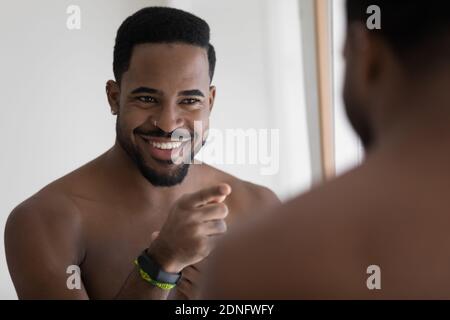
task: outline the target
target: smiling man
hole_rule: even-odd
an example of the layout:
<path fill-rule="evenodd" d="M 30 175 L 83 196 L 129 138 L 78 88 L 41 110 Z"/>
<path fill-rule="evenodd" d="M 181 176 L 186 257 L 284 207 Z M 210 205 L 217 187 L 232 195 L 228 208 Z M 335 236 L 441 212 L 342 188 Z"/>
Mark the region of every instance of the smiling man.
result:
<path fill-rule="evenodd" d="M 184 11 L 167 8 L 152 7 L 143 9 L 126 19 L 118 30 L 114 51 L 114 73 L 116 81 L 108 81 L 106 89 L 111 111 L 117 117 L 115 146 L 93 161 L 52 183 L 18 206 L 9 217 L 5 233 L 5 245 L 9 269 L 19 298 L 94 299 L 137 299 L 196 298 L 197 284 L 202 274 L 202 263 L 212 250 L 216 238 L 226 232 L 228 224 L 239 220 L 241 212 L 252 211 L 278 203 L 276 196 L 269 190 L 238 179 L 205 164 L 190 165 L 186 159 L 190 160 L 204 143 L 216 90 L 211 84 L 215 65 L 215 51 L 209 40 L 209 28 L 205 21 Z M 69 275 L 72 280 L 78 276 L 81 284 L 79 288 L 69 283 Z M 79 274 L 68 274 L 66 270 L 77 270 L 76 265 L 80 270 Z M 199 123 L 204 130 L 194 130 Z"/>

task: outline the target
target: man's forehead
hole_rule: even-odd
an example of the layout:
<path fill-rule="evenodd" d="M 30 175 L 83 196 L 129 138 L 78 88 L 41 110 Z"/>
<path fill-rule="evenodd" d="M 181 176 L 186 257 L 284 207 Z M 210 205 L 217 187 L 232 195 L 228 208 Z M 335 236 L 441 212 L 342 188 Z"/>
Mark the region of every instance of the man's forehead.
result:
<path fill-rule="evenodd" d="M 206 49 L 194 45 L 174 43 L 175 44 L 142 44 L 136 45 L 133 49 L 130 61 L 130 68 L 136 68 L 140 69 L 145 68 L 157 68 L 155 69 L 174 67 L 180 68 L 181 67 L 185 68 L 191 66 L 193 70 L 208 68 L 208 58 Z"/>
<path fill-rule="evenodd" d="M 130 61 L 130 65 L 128 70 L 124 75 L 129 81 L 136 82 L 144 82 L 153 81 L 160 82 L 168 81 L 173 84 L 174 81 L 182 83 L 185 82 L 197 82 L 200 84 L 204 82 L 209 85 L 209 67 L 207 53 L 205 49 L 192 45 L 175 43 L 177 44 L 141 44 L 134 47 Z"/>

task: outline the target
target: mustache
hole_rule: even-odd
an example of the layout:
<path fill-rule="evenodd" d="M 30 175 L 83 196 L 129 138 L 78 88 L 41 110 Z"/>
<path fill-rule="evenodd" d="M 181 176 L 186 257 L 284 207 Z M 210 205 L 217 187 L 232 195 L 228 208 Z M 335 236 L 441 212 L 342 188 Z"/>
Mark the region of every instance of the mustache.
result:
<path fill-rule="evenodd" d="M 147 136 L 156 137 L 170 138 L 174 132 L 175 131 L 170 132 L 166 132 L 158 128 L 157 130 L 145 130 L 140 128 L 136 128 L 134 131 L 135 134 L 143 135 Z"/>
<path fill-rule="evenodd" d="M 180 137 L 193 139 L 198 136 L 192 129 L 192 131 L 184 128 L 180 128 L 176 129 L 171 132 L 167 132 L 159 128 L 152 130 L 146 130 L 141 128 L 137 128 L 132 131 L 136 134 L 150 137 L 167 138 Z"/>

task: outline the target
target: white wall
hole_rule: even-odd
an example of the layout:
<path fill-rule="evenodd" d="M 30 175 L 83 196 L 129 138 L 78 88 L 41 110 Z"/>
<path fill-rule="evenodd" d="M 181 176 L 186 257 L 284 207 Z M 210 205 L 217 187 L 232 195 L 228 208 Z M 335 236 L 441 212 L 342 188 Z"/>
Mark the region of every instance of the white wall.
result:
<path fill-rule="evenodd" d="M 3 232 L 7 216 L 16 205 L 50 182 L 85 163 L 108 149 L 114 142 L 114 119 L 110 114 L 105 95 L 105 81 L 112 78 L 112 52 L 116 30 L 122 21 L 131 13 L 144 6 L 167 3 L 163 1 L 123 0 L 49 0 L 31 1 L 17 0 L 4 3 L 0 12 L 0 36 L 2 44 L 0 67 L 2 74 L 0 78 L 1 98 L 0 136 L 2 140 L 2 150 L 0 160 L 0 228 Z M 212 117 L 212 126 L 219 128 L 231 128 L 280 129 L 280 172 L 273 176 L 262 176 L 258 165 L 219 166 L 242 178 L 265 185 L 275 190 L 284 199 L 309 188 L 311 177 L 302 74 L 301 51 L 297 0 L 272 1 L 268 0 L 187 0 L 182 2 L 170 1 L 171 5 L 190 9 L 208 21 L 212 30 L 212 40 L 217 50 L 218 61 L 215 82 L 218 89 L 217 101 Z M 0 241 L 0 299 L 16 299 L 4 257 L 3 234 Z M 66 8 L 73 4 L 81 7 L 81 30 L 66 29 Z"/>
<path fill-rule="evenodd" d="M 279 173 L 271 176 L 260 175 L 261 167 L 253 165 L 216 165 L 220 168 L 244 179 L 268 186 L 276 192 L 283 200 L 309 188 L 311 181 L 311 175 L 306 114 L 303 84 L 302 50 L 299 16 L 299 1 L 295 0 L 274 1 L 270 0 L 234 0 L 220 1 L 202 0 L 178 1 L 174 0 L 170 2 L 172 6 L 188 10 L 205 19 L 210 25 L 212 33 L 212 43 L 216 46 L 218 62 L 214 83 L 218 89 L 217 101 L 212 116 L 212 126 L 223 130 L 233 128 L 278 129 L 280 134 L 279 157 Z"/>

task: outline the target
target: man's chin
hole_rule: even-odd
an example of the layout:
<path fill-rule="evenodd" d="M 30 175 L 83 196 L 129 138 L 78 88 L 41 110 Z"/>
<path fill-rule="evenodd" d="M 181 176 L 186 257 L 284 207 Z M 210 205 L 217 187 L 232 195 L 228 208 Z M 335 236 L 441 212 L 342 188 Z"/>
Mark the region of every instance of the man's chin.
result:
<path fill-rule="evenodd" d="M 158 160 L 158 168 L 153 168 L 140 164 L 139 169 L 144 178 L 153 185 L 159 187 L 169 187 L 177 185 L 183 182 L 188 172 L 189 168 L 189 164 L 185 164 L 177 165 L 169 160 Z"/>

